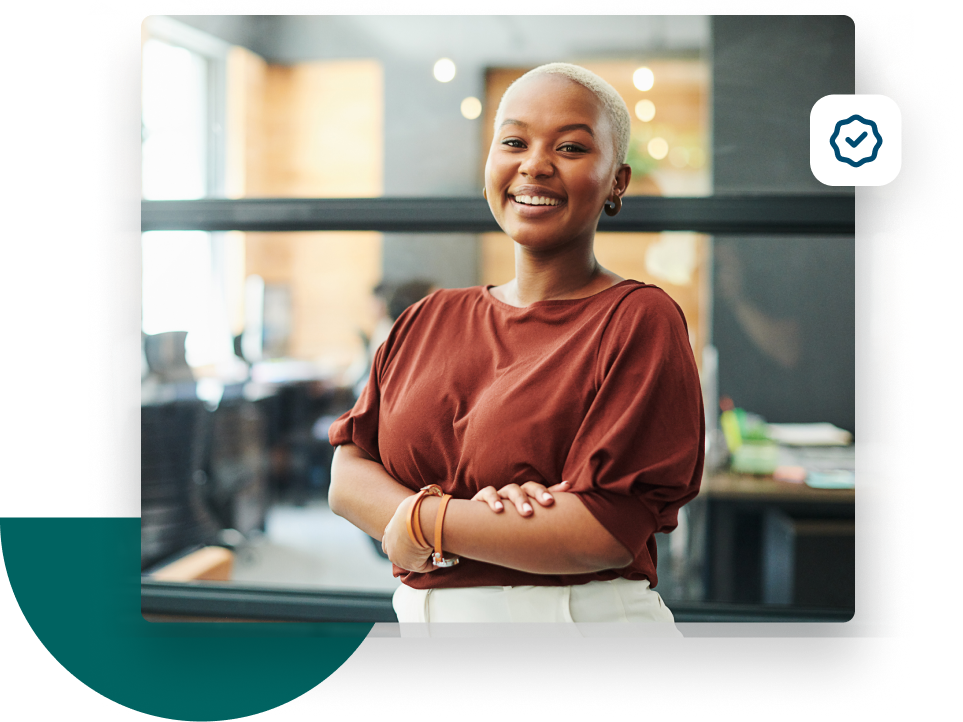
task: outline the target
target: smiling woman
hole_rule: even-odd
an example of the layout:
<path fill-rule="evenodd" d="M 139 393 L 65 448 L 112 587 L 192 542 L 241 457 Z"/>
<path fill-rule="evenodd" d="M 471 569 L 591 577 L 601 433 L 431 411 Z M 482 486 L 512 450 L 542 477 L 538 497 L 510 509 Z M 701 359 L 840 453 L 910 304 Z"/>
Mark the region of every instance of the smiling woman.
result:
<path fill-rule="evenodd" d="M 679 508 L 697 494 L 703 464 L 704 426 L 699 380 L 681 309 L 659 288 L 615 275 L 597 263 L 592 245 L 603 206 L 616 214 L 632 174 L 626 163 L 628 109 L 612 88 L 598 77 L 579 67 L 552 63 L 521 77 L 502 98 L 486 169 L 486 195 L 495 218 L 514 243 L 515 279 L 501 286 L 438 291 L 404 312 L 377 353 L 369 383 L 355 407 L 331 426 L 330 441 L 337 446 L 329 496 L 330 508 L 381 542 L 402 582 L 394 601 L 399 621 L 673 621 L 655 588 L 655 533 L 674 529 Z"/>
<path fill-rule="evenodd" d="M 597 266 L 591 246 L 602 207 L 607 202 L 620 204 L 631 177 L 631 168 L 624 163 L 628 140 L 628 112 L 623 101 L 610 87 L 611 97 L 602 90 L 608 85 L 586 70 L 565 64 L 553 64 L 533 70 L 508 89 L 496 115 L 496 132 L 486 164 L 486 197 L 499 226 L 516 242 L 516 273 L 541 277 L 545 253 L 569 255 L 563 267 L 576 273 L 552 290 L 553 298 L 581 297 L 601 290 L 623 279 Z M 512 282 L 492 290 L 494 296 L 513 305 L 525 305 L 518 295 L 518 277 Z M 589 289 L 583 286 L 587 269 L 593 271 Z M 523 247 L 529 252 L 520 258 L 518 251 Z"/>

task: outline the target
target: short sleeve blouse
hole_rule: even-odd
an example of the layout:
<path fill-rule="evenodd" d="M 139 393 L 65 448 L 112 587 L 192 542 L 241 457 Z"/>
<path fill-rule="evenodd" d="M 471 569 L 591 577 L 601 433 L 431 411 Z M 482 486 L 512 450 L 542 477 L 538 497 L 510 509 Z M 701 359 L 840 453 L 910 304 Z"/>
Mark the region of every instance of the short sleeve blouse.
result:
<path fill-rule="evenodd" d="M 484 287 L 438 291 L 406 310 L 377 352 L 369 382 L 355 406 L 332 425 L 328 438 L 333 445 L 354 443 L 383 464 L 390 475 L 413 490 L 434 482 L 456 498 L 469 499 L 481 488 L 535 480 L 549 486 L 567 479 L 586 508 L 635 557 L 628 567 L 587 574 L 539 575 L 466 559 L 456 566 L 421 575 L 394 567 L 394 573 L 412 588 L 524 585 L 566 585 L 619 577 L 657 582 L 655 533 L 675 529 L 678 509 L 697 494 L 702 474 L 705 428 L 700 384 L 683 314 L 677 304 L 659 287 L 627 280 L 588 298 L 537 302 L 521 309 L 501 302 Z"/>

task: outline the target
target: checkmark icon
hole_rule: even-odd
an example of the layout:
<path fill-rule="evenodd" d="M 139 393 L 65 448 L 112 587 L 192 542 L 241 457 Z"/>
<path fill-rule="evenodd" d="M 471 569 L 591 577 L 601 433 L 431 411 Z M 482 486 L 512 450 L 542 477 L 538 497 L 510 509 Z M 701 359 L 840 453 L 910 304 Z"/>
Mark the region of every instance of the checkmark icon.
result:
<path fill-rule="evenodd" d="M 810 170 L 817 181 L 827 186 L 866 186 L 885 185 L 895 179 L 900 167 L 900 145 L 901 121 L 899 109 L 892 100 L 884 96 L 870 95 L 839 95 L 824 96 L 814 104 L 810 113 Z M 857 109 L 868 115 L 860 115 Z"/>
<path fill-rule="evenodd" d="M 857 113 L 836 122 L 833 132 L 829 140 L 829 144 L 832 148 L 836 160 L 849 165 L 854 168 L 858 168 L 877 159 L 879 149 L 883 141 L 875 121 L 862 117 Z M 852 138 L 847 136 L 859 133 L 858 137 Z M 850 156 L 862 156 L 857 160 Z M 848 147 L 841 142 L 844 138 Z M 856 120 L 861 125 L 856 125 Z"/>

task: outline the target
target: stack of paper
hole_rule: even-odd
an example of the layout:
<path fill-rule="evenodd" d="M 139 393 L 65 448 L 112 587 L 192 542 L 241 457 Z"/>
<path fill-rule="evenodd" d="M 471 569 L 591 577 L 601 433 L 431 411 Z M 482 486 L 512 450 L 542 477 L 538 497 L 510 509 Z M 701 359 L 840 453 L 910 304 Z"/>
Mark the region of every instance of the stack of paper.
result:
<path fill-rule="evenodd" d="M 769 424 L 767 430 L 771 438 L 780 444 L 778 464 L 773 476 L 778 480 L 799 483 L 805 482 L 809 487 L 827 489 L 855 488 L 855 446 L 851 444 L 852 434 L 829 423 L 810 424 Z"/>
<path fill-rule="evenodd" d="M 806 483 L 809 487 L 824 489 L 851 489 L 855 487 L 855 472 L 847 470 L 834 470 L 832 471 L 820 472 L 810 471 L 806 479 Z"/>
<path fill-rule="evenodd" d="M 780 444 L 792 446 L 844 446 L 850 444 L 853 436 L 847 431 L 837 427 L 830 423 L 809 423 L 807 424 L 767 424 L 767 431 L 769 438 Z"/>

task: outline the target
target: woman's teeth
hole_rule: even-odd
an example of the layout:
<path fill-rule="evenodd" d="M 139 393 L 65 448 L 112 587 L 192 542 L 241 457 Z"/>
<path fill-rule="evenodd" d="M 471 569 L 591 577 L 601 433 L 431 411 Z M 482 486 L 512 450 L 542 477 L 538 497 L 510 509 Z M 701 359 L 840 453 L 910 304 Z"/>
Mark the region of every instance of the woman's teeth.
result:
<path fill-rule="evenodd" d="M 549 205 L 556 206 L 560 204 L 559 199 L 544 197 L 536 197 L 520 195 L 514 197 L 516 202 L 529 205 Z"/>

